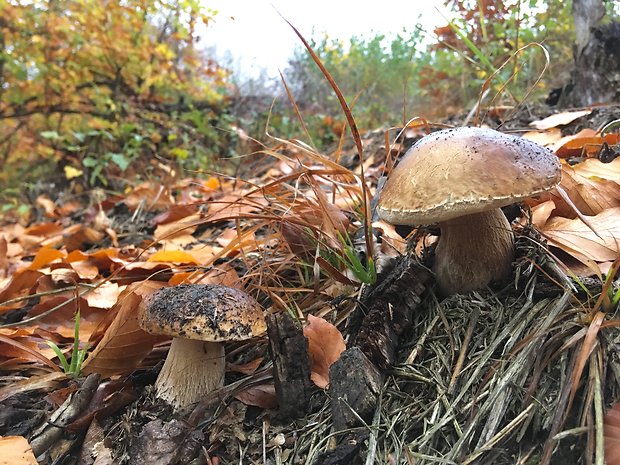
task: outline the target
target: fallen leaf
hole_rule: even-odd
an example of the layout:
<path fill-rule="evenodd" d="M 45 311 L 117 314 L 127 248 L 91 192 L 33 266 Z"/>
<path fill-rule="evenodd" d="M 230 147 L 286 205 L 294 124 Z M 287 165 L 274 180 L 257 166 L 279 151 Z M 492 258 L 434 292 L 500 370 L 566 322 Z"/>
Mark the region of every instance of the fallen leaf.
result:
<path fill-rule="evenodd" d="M 554 200 L 549 200 L 531 208 L 531 221 L 533 225 L 539 229 L 542 229 L 556 207 Z"/>
<path fill-rule="evenodd" d="M 555 143 L 562 138 L 562 131 L 558 128 L 552 128 L 545 131 L 532 131 L 522 134 L 521 138 L 522 137 L 546 147 Z"/>
<path fill-rule="evenodd" d="M 584 176 L 585 171 L 581 168 L 562 165 L 562 179 L 560 185 L 563 188 L 580 212 L 586 215 L 595 215 L 607 209 L 611 208 L 620 207 L 620 185 L 616 182 L 594 176 Z M 561 204 L 565 204 L 564 201 L 557 201 L 556 205 L 558 209 L 557 215 L 561 216 L 572 217 L 575 215 L 569 207 L 562 208 Z M 588 163 L 592 167 L 597 163 Z M 601 163 L 596 160 L 591 161 Z"/>
<path fill-rule="evenodd" d="M 202 218 L 199 213 L 195 213 L 177 221 L 162 223 L 157 226 L 154 233 L 154 240 L 159 241 L 171 241 L 176 238 L 188 236 L 191 236 L 197 228 Z"/>
<path fill-rule="evenodd" d="M 576 157 L 581 156 L 596 157 L 600 151 L 603 143 L 614 145 L 618 143 L 618 135 L 614 134 L 608 134 L 603 137 L 592 130 L 585 129 L 571 138 L 556 150 L 556 155 L 561 158 Z"/>
<path fill-rule="evenodd" d="M 16 339 L 0 334 L 0 347 L 2 347 L 2 353 L 3 357 L 17 358 L 23 360 L 31 362 L 38 362 L 46 366 L 53 371 L 60 371 L 59 367 L 46 357 L 35 343 L 31 342 L 27 344 L 23 343 Z"/>
<path fill-rule="evenodd" d="M 333 363 L 339 359 L 340 355 L 346 348 L 345 342 L 339 330 L 333 325 L 322 318 L 316 317 L 312 315 L 307 315 L 308 325 L 304 326 L 303 333 L 308 340 L 308 349 L 310 357 L 311 367 L 311 379 L 318 387 L 323 389 L 327 387 L 329 383 L 329 368 Z"/>
<path fill-rule="evenodd" d="M 175 222 L 194 214 L 198 211 L 198 204 L 191 204 L 189 205 L 173 205 L 170 209 L 155 216 L 151 221 L 151 225 L 157 225 Z"/>
<path fill-rule="evenodd" d="M 34 258 L 32 264 L 27 268 L 30 270 L 39 270 L 44 267 L 52 263 L 65 258 L 66 254 L 58 250 L 48 247 L 42 247 L 37 253 Z"/>
<path fill-rule="evenodd" d="M 48 391 L 56 387 L 59 380 L 66 380 L 67 376 L 58 370 L 53 372 L 42 375 L 33 376 L 27 379 L 11 383 L 1 388 L 0 389 L 0 402 L 1 402 L 17 394 L 42 389 L 40 390 Z M 4 454 L 0 453 L 0 457 L 4 457 Z"/>
<path fill-rule="evenodd" d="M 594 234 L 595 233 L 579 219 L 569 219 L 561 217 L 552 217 L 545 225 L 541 231 L 551 244 L 565 251 L 586 265 L 591 260 L 598 262 L 614 261 L 620 254 L 620 207 L 605 210 L 597 215 L 588 217 L 589 221 L 600 237 Z"/>
<path fill-rule="evenodd" d="M 39 465 L 30 446 L 26 438 L 19 436 L 8 436 L 0 438 L 0 465 Z"/>
<path fill-rule="evenodd" d="M 234 395 L 236 399 L 247 405 L 251 405 L 265 409 L 275 409 L 278 405 L 278 400 L 275 392 L 275 388 L 273 384 L 260 384 L 262 385 L 252 386 Z"/>
<path fill-rule="evenodd" d="M 587 159 L 580 163 L 572 167 L 574 172 L 584 177 L 598 178 L 616 182 L 616 183 L 620 184 L 620 158 L 617 158 L 609 163 L 604 163 L 597 159 Z"/>
<path fill-rule="evenodd" d="M 593 137 L 596 135 L 596 131 L 590 128 L 584 128 L 575 134 L 569 135 L 562 137 L 549 146 L 547 147 L 556 152 L 563 146 L 571 141 L 576 139 Z"/>
<path fill-rule="evenodd" d="M 119 297 L 117 305 L 111 311 L 115 315 L 95 349 L 84 362 L 83 369 L 83 374 L 98 373 L 105 377 L 126 372 L 136 368 L 141 361 L 147 356 L 152 349 L 154 344 L 166 339 L 165 337 L 151 335 L 140 328 L 138 322 L 138 314 L 139 306 L 144 304 L 144 297 L 151 294 L 163 285 L 150 281 L 131 284 Z"/>
<path fill-rule="evenodd" d="M 227 371 L 230 371 L 243 374 L 249 375 L 255 372 L 262 362 L 264 358 L 260 357 L 241 365 L 235 364 L 227 364 Z"/>
<path fill-rule="evenodd" d="M 54 202 L 48 197 L 44 195 L 39 195 L 36 200 L 36 204 L 43 209 L 47 217 L 53 218 L 57 218 L 58 216 L 56 212 L 56 206 Z"/>
<path fill-rule="evenodd" d="M 617 403 L 608 411 L 604 418 L 604 425 L 603 429 L 604 433 L 604 453 L 605 463 L 608 465 L 620 465 L 620 404 Z"/>
<path fill-rule="evenodd" d="M 115 305 L 122 289 L 117 283 L 106 281 L 94 289 L 86 293 L 84 296 L 90 307 L 105 308 L 103 309 L 111 308 Z"/>
<path fill-rule="evenodd" d="M 581 117 L 585 116 L 590 114 L 592 110 L 582 110 L 580 111 L 569 111 L 555 114 L 541 120 L 531 122 L 529 125 L 539 130 L 544 130 L 556 127 L 562 125 L 566 125 Z"/>
<path fill-rule="evenodd" d="M 186 252 L 178 250 L 168 250 L 164 251 L 159 251 L 154 254 L 148 258 L 147 262 L 162 262 L 169 263 L 167 262 L 186 264 L 199 264 L 199 262 L 190 254 Z"/>

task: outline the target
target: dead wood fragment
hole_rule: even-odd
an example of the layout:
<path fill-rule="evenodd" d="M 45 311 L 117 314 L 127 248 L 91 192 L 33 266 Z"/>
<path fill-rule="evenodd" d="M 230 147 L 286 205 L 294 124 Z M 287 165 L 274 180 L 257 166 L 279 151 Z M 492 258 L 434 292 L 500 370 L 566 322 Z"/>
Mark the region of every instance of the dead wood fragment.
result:
<path fill-rule="evenodd" d="M 372 416 L 376 406 L 376 402 L 384 380 L 383 375 L 358 347 L 352 347 L 341 354 L 341 358 L 330 367 L 330 381 L 329 392 L 332 399 L 332 420 L 335 431 L 340 431 L 360 424 L 360 419 L 366 419 Z"/>
<path fill-rule="evenodd" d="M 58 408 L 47 422 L 38 430 L 33 435 L 30 439 L 30 444 L 35 456 L 39 456 L 60 439 L 66 426 L 73 422 L 88 406 L 99 385 L 100 377 L 98 374 L 90 374 L 84 381 L 79 389 L 73 394 Z"/>
<path fill-rule="evenodd" d="M 401 335 L 411 326 L 412 316 L 421 301 L 421 297 L 430 278 L 430 272 L 419 263 L 416 258 L 410 255 L 402 256 L 391 272 L 380 278 L 377 284 L 363 293 L 360 302 L 359 309 L 365 309 L 365 314 L 359 331 L 353 341 L 371 361 L 384 371 L 395 363 L 395 354 Z"/>
<path fill-rule="evenodd" d="M 430 272 L 425 268 L 412 256 L 407 255 L 400 258 L 392 270 L 380 277 L 377 284 L 363 292 L 357 311 L 352 317 L 350 347 L 330 369 L 330 386 L 329 391 L 332 398 L 332 418 L 335 430 L 340 430 L 360 424 L 360 419 L 368 420 L 374 412 L 377 398 L 384 380 L 383 372 L 395 363 L 395 356 L 400 337 L 411 327 L 412 317 L 421 301 L 421 297 L 430 278 Z M 356 319 L 359 323 L 356 332 Z"/>
<path fill-rule="evenodd" d="M 296 417 L 303 416 L 307 410 L 312 390 L 312 383 L 310 379 L 310 363 L 307 340 L 304 336 L 301 327 L 296 325 L 291 316 L 285 313 L 270 314 L 266 317 L 270 351 L 274 366 L 273 374 L 276 393 L 279 402 L 281 415 L 285 417 Z"/>

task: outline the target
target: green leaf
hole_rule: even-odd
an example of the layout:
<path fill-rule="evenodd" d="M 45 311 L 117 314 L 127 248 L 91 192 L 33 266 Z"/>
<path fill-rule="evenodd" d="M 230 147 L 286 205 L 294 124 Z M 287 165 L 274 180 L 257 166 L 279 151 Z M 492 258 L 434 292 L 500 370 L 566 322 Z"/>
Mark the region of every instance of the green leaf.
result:
<path fill-rule="evenodd" d="M 189 156 L 189 152 L 185 149 L 178 147 L 174 148 L 169 152 L 177 158 L 183 160 L 187 159 Z"/>
<path fill-rule="evenodd" d="M 44 131 L 40 133 L 41 137 L 51 140 L 55 140 L 60 138 L 59 134 L 55 131 Z"/>
<path fill-rule="evenodd" d="M 66 358 L 60 349 L 54 342 L 50 341 L 46 341 L 46 342 L 50 348 L 51 347 L 54 352 L 59 359 L 60 362 L 64 372 L 69 374 L 70 366 Z"/>
<path fill-rule="evenodd" d="M 114 163 L 122 170 L 120 171 L 125 171 L 128 167 L 130 165 L 130 161 L 124 154 L 120 153 L 108 153 L 107 155 L 113 163 Z"/>
<path fill-rule="evenodd" d="M 97 159 L 92 157 L 85 157 L 82 161 L 83 166 L 87 167 L 88 168 L 92 168 L 98 165 L 99 164 Z"/>

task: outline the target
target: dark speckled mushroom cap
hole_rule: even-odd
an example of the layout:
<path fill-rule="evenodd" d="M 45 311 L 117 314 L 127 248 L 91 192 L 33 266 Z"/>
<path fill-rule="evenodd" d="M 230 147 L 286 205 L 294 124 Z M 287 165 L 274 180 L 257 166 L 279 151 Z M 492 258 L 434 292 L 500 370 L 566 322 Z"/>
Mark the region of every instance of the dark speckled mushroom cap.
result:
<path fill-rule="evenodd" d="M 418 225 L 436 223 L 508 205 L 549 190 L 559 183 L 561 176 L 561 167 L 558 159 L 553 152 L 528 140 L 489 129 L 463 127 L 439 131 L 426 136 L 411 148 L 391 173 L 380 195 L 377 210 L 382 219 L 393 224 Z"/>
<path fill-rule="evenodd" d="M 236 341 L 248 339 L 257 336 L 265 331 L 266 327 L 263 310 L 253 298 L 241 290 L 220 285 L 184 284 L 160 289 L 154 293 L 142 307 L 139 317 L 139 323 L 142 329 L 152 334 L 161 334 L 184 338 L 214 342 Z"/>

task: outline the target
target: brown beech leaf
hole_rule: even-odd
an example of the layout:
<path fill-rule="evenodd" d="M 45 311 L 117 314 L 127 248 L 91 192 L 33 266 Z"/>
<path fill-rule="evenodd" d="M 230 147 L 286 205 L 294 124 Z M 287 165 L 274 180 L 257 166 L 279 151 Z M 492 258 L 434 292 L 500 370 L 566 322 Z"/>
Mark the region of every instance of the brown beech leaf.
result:
<path fill-rule="evenodd" d="M 587 159 L 582 162 L 575 165 L 573 167 L 574 172 L 584 177 L 597 178 L 613 181 L 620 184 L 620 158 L 617 158 L 609 163 L 604 163 L 597 159 Z"/>
<path fill-rule="evenodd" d="M 562 134 L 560 128 L 552 128 L 543 132 L 537 131 L 533 131 L 522 134 L 522 137 L 537 143 L 543 146 L 548 146 L 555 143 L 562 138 Z"/>
<path fill-rule="evenodd" d="M 556 142 L 556 155 L 561 158 L 576 157 L 582 156 L 591 157 L 596 157 L 599 153 L 602 147 L 603 143 L 614 145 L 618 144 L 619 136 L 616 134 L 607 134 L 603 136 L 590 129 L 586 128 L 573 136 L 568 136 L 561 139 L 562 145 L 558 147 Z"/>
<path fill-rule="evenodd" d="M 585 128 L 574 134 L 567 135 L 560 138 L 553 143 L 547 146 L 550 149 L 558 154 L 558 150 L 561 155 L 562 151 L 562 147 L 573 140 L 587 138 L 596 136 L 596 130 L 589 128 Z"/>
<path fill-rule="evenodd" d="M 579 219 L 569 219 L 561 217 L 553 217 L 544 225 L 542 232 L 551 244 L 565 251 L 585 264 L 591 263 L 592 260 L 596 262 L 614 261 L 620 254 L 620 207 L 605 210 L 594 216 L 589 216 L 588 220 L 596 231 L 598 236 Z"/>
<path fill-rule="evenodd" d="M 556 208 L 555 202 L 552 200 L 548 200 L 532 207 L 531 210 L 531 223 L 539 229 L 542 229 L 547 221 L 551 215 L 552 211 Z"/>
<path fill-rule="evenodd" d="M 555 114 L 545 118 L 541 120 L 531 122 L 530 126 L 534 127 L 539 130 L 544 130 L 556 127 L 562 125 L 566 125 L 583 116 L 590 114 L 592 110 L 583 110 L 579 111 L 569 111 Z"/>
<path fill-rule="evenodd" d="M 234 396 L 236 399 L 247 405 L 255 406 L 266 409 L 275 409 L 278 405 L 278 400 L 275 392 L 275 388 L 273 384 L 262 384 L 260 385 L 252 386 L 240 392 Z"/>
<path fill-rule="evenodd" d="M 26 438 L 19 436 L 9 436 L 5 437 L 0 437 L 0 465 L 37 465 L 38 463 L 30 446 Z"/>
<path fill-rule="evenodd" d="M 323 389 L 327 387 L 329 383 L 329 368 L 333 363 L 339 359 L 340 355 L 346 348 L 345 342 L 339 330 L 333 325 L 322 318 L 316 317 L 312 315 L 308 315 L 308 325 L 304 327 L 303 332 L 304 336 L 308 339 L 308 347 L 311 364 L 311 379 L 318 387 Z"/>
<path fill-rule="evenodd" d="M 260 357 L 244 364 L 227 364 L 227 371 L 239 373 L 249 375 L 255 372 L 262 362 L 264 357 Z"/>
<path fill-rule="evenodd" d="M 86 360 L 83 366 L 84 374 L 98 373 L 105 377 L 133 370 L 147 356 L 152 349 L 154 344 L 165 339 L 164 337 L 151 335 L 140 328 L 138 322 L 138 307 L 143 304 L 144 297 L 151 294 L 163 285 L 150 281 L 131 284 L 119 297 L 118 302 L 111 311 L 115 316 L 105 331 L 102 338 L 95 349 Z"/>

